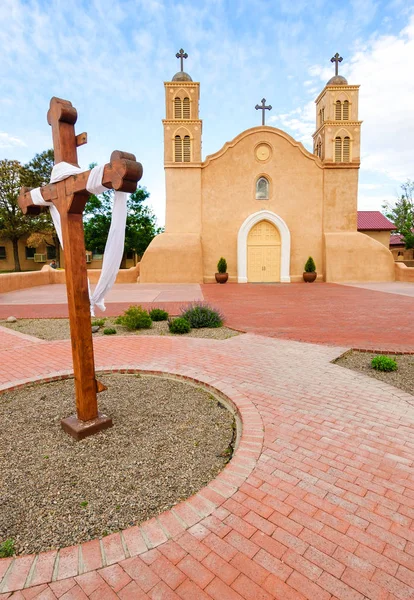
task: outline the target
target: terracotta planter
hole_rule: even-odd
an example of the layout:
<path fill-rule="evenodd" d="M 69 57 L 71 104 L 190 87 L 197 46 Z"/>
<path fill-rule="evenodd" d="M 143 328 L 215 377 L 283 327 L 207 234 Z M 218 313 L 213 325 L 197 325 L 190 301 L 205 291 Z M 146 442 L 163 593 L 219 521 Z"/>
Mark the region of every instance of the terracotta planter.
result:
<path fill-rule="evenodd" d="M 228 278 L 228 273 L 215 273 L 215 278 L 217 283 L 223 284 L 227 282 Z"/>
<path fill-rule="evenodd" d="M 317 276 L 317 272 L 303 272 L 303 278 L 305 282 L 314 282 Z"/>

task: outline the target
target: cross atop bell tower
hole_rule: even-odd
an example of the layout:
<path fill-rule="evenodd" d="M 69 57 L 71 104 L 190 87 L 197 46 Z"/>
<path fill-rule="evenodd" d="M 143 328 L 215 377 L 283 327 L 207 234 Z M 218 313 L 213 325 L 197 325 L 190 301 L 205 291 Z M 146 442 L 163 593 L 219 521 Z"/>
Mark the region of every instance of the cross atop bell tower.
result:
<path fill-rule="evenodd" d="M 335 63 L 335 76 L 338 76 L 338 63 L 342 62 L 343 60 L 343 58 L 339 56 L 339 55 L 338 51 L 331 59 L 331 63 Z"/>
<path fill-rule="evenodd" d="M 187 59 L 188 58 L 188 54 L 183 51 L 185 50 L 181 49 L 180 50 L 177 54 L 176 52 L 176 58 L 179 58 L 180 60 L 180 71 L 183 72 L 183 59 Z"/>

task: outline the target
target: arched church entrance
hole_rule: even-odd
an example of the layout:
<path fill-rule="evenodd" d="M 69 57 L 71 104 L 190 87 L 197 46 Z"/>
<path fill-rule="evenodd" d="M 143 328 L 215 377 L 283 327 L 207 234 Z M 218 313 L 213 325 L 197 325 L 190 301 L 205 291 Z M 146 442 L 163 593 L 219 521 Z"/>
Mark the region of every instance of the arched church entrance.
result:
<path fill-rule="evenodd" d="M 268 210 L 261 210 L 248 216 L 240 227 L 237 239 L 237 257 L 238 283 L 245 283 L 252 281 L 269 282 L 273 281 L 290 282 L 290 231 L 284 220 L 278 215 Z"/>
<path fill-rule="evenodd" d="M 279 231 L 273 224 L 266 220 L 262 220 L 257 223 L 250 229 L 247 240 L 247 278 L 248 282 L 264 283 L 279 282 L 280 277 L 281 240 Z"/>

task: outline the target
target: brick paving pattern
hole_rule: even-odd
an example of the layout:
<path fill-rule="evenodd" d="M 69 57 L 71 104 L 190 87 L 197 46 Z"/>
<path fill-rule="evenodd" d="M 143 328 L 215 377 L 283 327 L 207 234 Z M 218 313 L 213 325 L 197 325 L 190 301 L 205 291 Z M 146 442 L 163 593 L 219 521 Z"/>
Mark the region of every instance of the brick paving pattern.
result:
<path fill-rule="evenodd" d="M 141 526 L 76 546 L 32 556 L 0 560 L 0 598 L 50 600 L 112 599 L 241 600 L 405 600 L 414 598 L 414 398 L 410 394 L 331 363 L 346 347 L 308 344 L 251 333 L 222 341 L 172 337 L 126 337 L 94 339 L 97 370 L 139 369 L 145 371 L 171 373 L 203 382 L 229 397 L 240 411 L 244 432 L 235 456 L 223 472 L 198 494 Z M 4 389 L 31 380 L 65 375 L 71 371 L 71 354 L 69 341 L 41 342 L 41 362 L 38 341 L 0 329 L 0 387 Z M 258 330 L 259 308 L 251 310 L 251 319 L 246 309 L 256 291 L 249 285 L 236 302 L 231 286 L 203 286 L 204 295 L 229 313 L 234 325 L 243 313 L 247 330 L 255 317 Z M 306 321 L 295 325 L 292 308 L 285 306 L 288 321 L 311 337 L 316 328 L 308 330 L 317 309 L 301 308 Z M 348 332 L 326 326 L 320 329 L 321 341 L 342 340 Z M 358 290 L 363 313 L 372 303 L 370 290 Z M 354 308 L 354 341 L 361 335 L 363 319 Z M 378 345 L 388 341 L 378 323 L 371 340 Z M 275 303 L 276 292 L 264 293 L 263 314 Z M 299 299 L 307 305 L 319 295 L 316 286 Z M 409 324 L 400 346 L 414 350 Z M 330 302 L 340 289 L 356 290 L 337 286 L 323 286 Z M 280 287 L 276 297 L 283 303 L 284 287 Z M 338 310 L 340 320 L 348 313 Z M 405 327 L 404 314 L 398 320 Z"/>
<path fill-rule="evenodd" d="M 144 308 L 160 306 L 166 309 L 172 314 L 179 314 L 181 307 L 192 299 L 201 298 L 220 308 L 226 316 L 228 326 L 247 332 L 273 337 L 322 344 L 338 345 L 369 350 L 383 350 L 393 352 L 411 352 L 414 348 L 414 296 L 398 294 L 398 282 L 393 288 L 397 293 L 380 291 L 326 283 L 300 284 L 251 284 L 201 285 L 201 295 L 197 286 L 182 286 L 183 290 L 163 289 L 158 295 L 152 288 L 139 294 L 139 286 L 130 284 L 112 292 L 113 302 L 109 299 L 105 316 L 117 316 L 132 304 L 140 303 Z M 25 290 L 8 294 L 0 294 L 0 320 L 12 315 L 21 318 L 68 317 L 68 312 L 61 290 L 62 286 L 42 286 L 48 289 L 43 292 L 43 303 L 21 304 L 8 303 L 8 298 L 14 298 L 13 302 L 24 302 L 29 291 Z M 53 304 L 53 290 L 59 288 L 59 303 Z M 129 297 L 120 302 L 122 294 Z"/>

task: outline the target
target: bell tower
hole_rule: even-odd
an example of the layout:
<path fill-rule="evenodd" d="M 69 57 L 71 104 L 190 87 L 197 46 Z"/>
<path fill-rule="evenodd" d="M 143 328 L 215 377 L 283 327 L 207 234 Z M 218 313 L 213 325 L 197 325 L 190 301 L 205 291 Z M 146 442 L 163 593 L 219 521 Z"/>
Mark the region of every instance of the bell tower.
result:
<path fill-rule="evenodd" d="M 359 85 L 349 85 L 345 77 L 338 74 L 338 65 L 343 60 L 337 52 L 331 59 L 331 63 L 335 63 L 335 74 L 327 83 L 325 87 L 316 99 L 316 130 L 313 136 L 314 153 L 325 163 L 334 163 L 339 167 L 346 164 L 359 165 L 360 161 L 360 137 L 361 121 L 358 121 L 358 103 Z"/>
<path fill-rule="evenodd" d="M 163 121 L 164 129 L 164 160 L 165 166 L 175 164 L 186 167 L 188 163 L 201 163 L 201 142 L 202 122 L 199 118 L 199 93 L 200 83 L 192 81 L 190 75 L 183 71 L 183 60 L 189 56 L 182 50 L 175 56 L 180 59 L 181 70 L 175 74 L 170 82 L 165 82 L 166 117 Z"/>
<path fill-rule="evenodd" d="M 164 133 L 164 163 L 166 178 L 166 231 L 177 232 L 189 232 L 200 233 L 201 229 L 201 144 L 202 122 L 199 118 L 199 101 L 200 83 L 192 81 L 192 77 L 183 70 L 183 61 L 189 57 L 181 48 L 176 56 L 180 61 L 180 70 L 173 76 L 172 81 L 164 82 L 166 109 L 166 117 L 163 121 Z M 185 219 L 182 218 L 185 210 Z"/>
<path fill-rule="evenodd" d="M 191 77 L 183 69 L 183 61 L 189 57 L 181 48 L 176 56 L 180 61 L 180 70 L 168 81 L 164 83 L 166 108 L 166 117 L 163 121 L 164 135 L 164 160 L 166 191 L 166 208 L 165 231 L 154 238 L 144 254 L 140 264 L 140 282 L 203 283 L 203 257 L 201 239 L 202 221 L 201 198 L 201 144 L 202 122 L 199 118 L 199 82 L 193 82 Z"/>

